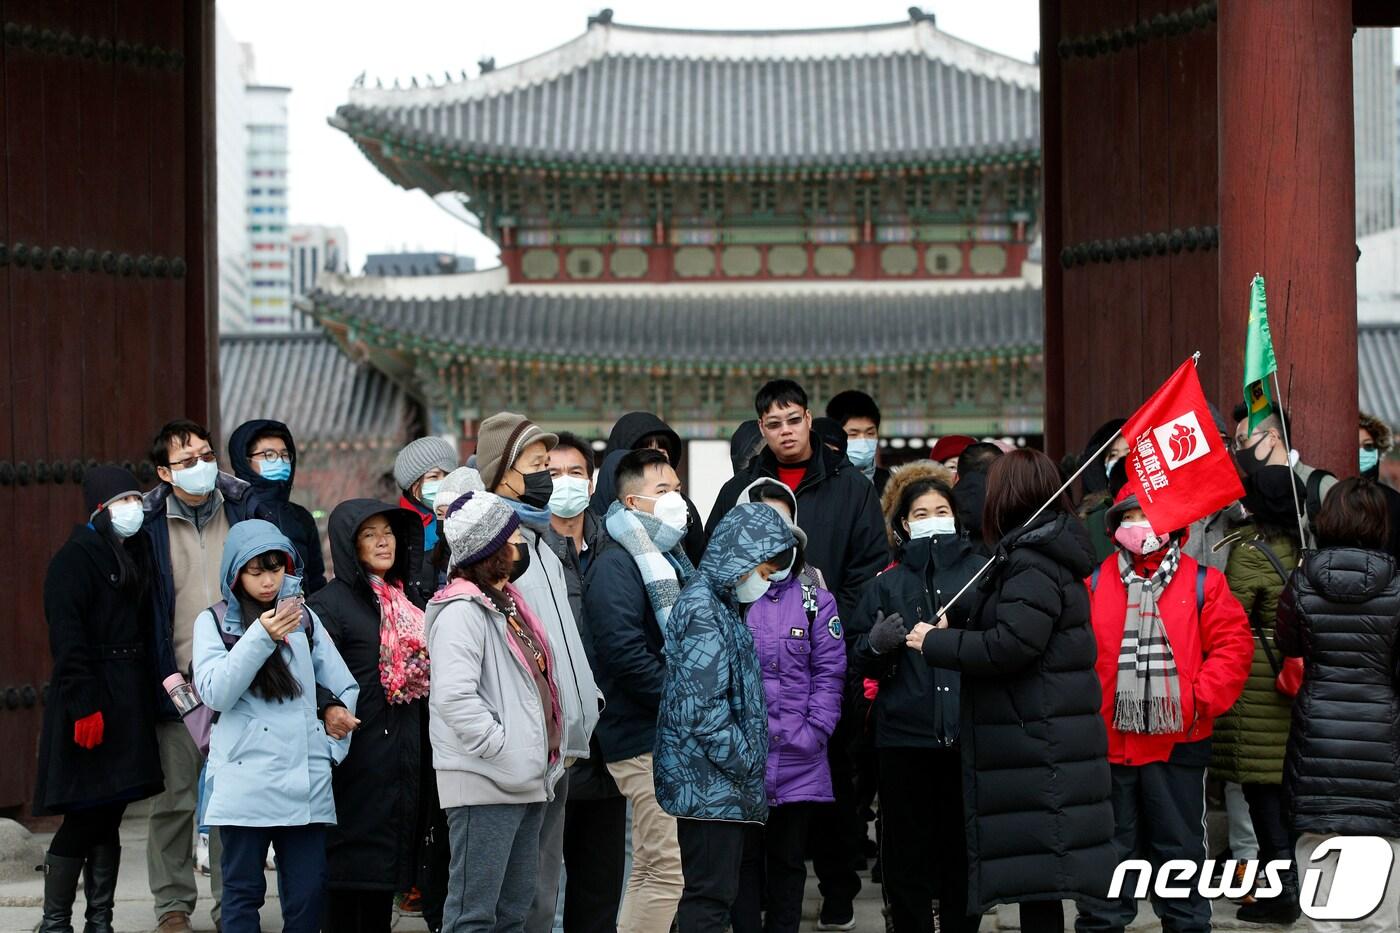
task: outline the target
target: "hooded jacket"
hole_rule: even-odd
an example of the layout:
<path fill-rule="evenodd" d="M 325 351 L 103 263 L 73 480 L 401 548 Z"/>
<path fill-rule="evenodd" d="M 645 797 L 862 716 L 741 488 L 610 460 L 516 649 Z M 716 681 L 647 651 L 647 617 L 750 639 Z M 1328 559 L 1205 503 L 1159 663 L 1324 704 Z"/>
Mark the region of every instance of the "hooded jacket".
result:
<path fill-rule="evenodd" d="M 995 551 L 995 565 L 982 585 L 982 597 L 966 629 L 936 629 L 926 634 L 922 651 L 929 664 L 962 671 L 961 741 L 970 872 L 969 907 L 981 912 L 998 903 L 1072 899 L 1082 895 L 1104 898 L 1117 860 L 1109 767 L 1087 587 L 1083 583 L 1095 565 L 1085 530 L 1073 515 L 1052 511 L 1001 539 Z"/>
<path fill-rule="evenodd" d="M 305 507 L 290 501 L 298 462 L 295 444 L 287 425 L 273 420 L 252 420 L 240 425 L 229 438 L 228 458 L 235 476 L 249 484 L 257 496 L 274 516 L 273 522 L 293 544 L 304 569 L 302 583 L 306 595 L 313 594 L 326 584 L 324 560 L 319 529 L 314 518 Z M 276 482 L 265 479 L 257 466 L 249 459 L 248 452 L 255 437 L 277 436 L 284 442 L 291 455 L 291 475 L 286 482 Z"/>
<path fill-rule="evenodd" d="M 821 571 L 826 587 L 834 594 L 842 616 L 852 617 L 859 602 L 861 588 L 889 563 L 889 551 L 877 493 L 871 482 L 843 456 L 829 450 L 813 435 L 813 456 L 807 472 L 796 491 L 800 515 L 799 525 L 807 535 L 806 561 Z M 719 523 L 740 499 L 740 493 L 760 477 L 778 478 L 778 462 L 771 449 L 765 446 L 745 473 L 737 474 L 721 488 L 705 530 L 712 536 Z"/>
<path fill-rule="evenodd" d="M 476 586 L 464 580 L 454 580 L 430 602 L 426 614 L 429 649 L 433 662 L 429 727 L 440 800 L 443 807 L 533 803 L 554 799 L 555 786 L 564 773 L 562 756 L 550 761 L 546 717 L 555 713 L 544 707 L 527 659 L 507 631 L 507 619 Z M 549 658 L 551 690 L 559 701 L 558 659 L 541 623 L 529 612 L 520 619 Z M 520 604 L 529 605 L 522 592 L 508 584 L 507 593 Z"/>
<path fill-rule="evenodd" d="M 1328 548 L 1315 553 L 1292 576 L 1279 601 L 1276 628 L 1279 647 L 1285 655 L 1305 658 L 1304 683 L 1293 705 L 1284 778 L 1293 830 L 1319 834 L 1374 835 L 1392 839 L 1400 836 L 1400 696 L 1397 692 L 1397 659 L 1400 655 L 1400 580 L 1394 559 L 1382 552 L 1350 548 Z"/>
<path fill-rule="evenodd" d="M 609 455 L 618 451 L 625 453 L 637 448 L 645 436 L 661 435 L 671 466 L 680 473 L 684 446 L 678 434 L 658 416 L 650 412 L 639 411 L 625 414 L 616 422 L 609 436 L 604 452 L 605 464 Z M 703 522 L 692 500 L 683 492 L 688 511 L 689 523 L 683 543 L 687 556 L 693 565 L 698 564 L 704 552 L 705 538 Z M 615 496 L 607 496 L 597 514 L 604 517 Z M 615 484 L 611 487 L 615 493 Z"/>
<path fill-rule="evenodd" d="M 768 747 L 768 712 L 754 643 L 734 591 L 738 581 L 766 560 L 793 546 L 796 538 L 776 509 L 748 502 L 735 508 L 716 528 L 700 565 L 671 611 L 664 634 L 666 671 L 657 723 L 654 774 L 658 804 L 675 817 L 712 820 L 763 822 L 767 816 L 765 781 Z"/>
<path fill-rule="evenodd" d="M 245 620 L 234 587 L 242 567 L 260 554 L 278 550 L 296 557 L 292 543 L 271 523 L 255 520 L 241 523 L 230 530 L 221 561 L 222 592 L 227 607 L 221 624 L 212 609 L 200 614 L 194 626 L 194 685 L 204 703 L 220 715 L 211 732 L 204 819 L 208 825 L 289 826 L 336 823 L 336 809 L 332 786 L 332 765 L 344 761 L 353 737 L 332 740 L 317 715 L 317 686 L 327 690 L 354 714 L 360 689 L 339 655 L 334 641 L 319 630 L 314 612 L 309 612 L 310 633 L 305 625 L 287 636 L 280 647 L 256 620 Z M 299 697 L 273 701 L 256 695 L 249 686 L 272 653 L 280 652 L 301 689 Z M 279 598 L 299 593 L 302 581 L 290 574 L 284 578 Z M 220 631 L 239 638 L 229 649 Z"/>
<path fill-rule="evenodd" d="M 417 829 L 423 784 L 432 778 L 426 741 L 427 700 L 421 699 L 405 704 L 388 704 L 379 675 L 380 607 L 356 554 L 355 533 L 370 516 L 386 515 L 398 542 L 393 575 L 410 578 L 405 592 L 417 606 L 423 602 L 410 573 L 421 558 L 421 524 L 414 513 L 371 499 L 351 499 L 336 507 L 328 523 L 334 578 L 309 601 L 360 687 L 357 715 L 361 721 L 350 754 L 334 773 L 335 795 L 341 818 L 328 840 L 328 888 L 404 891 L 414 880 L 420 836 Z M 330 700 L 322 694 L 322 707 Z"/>

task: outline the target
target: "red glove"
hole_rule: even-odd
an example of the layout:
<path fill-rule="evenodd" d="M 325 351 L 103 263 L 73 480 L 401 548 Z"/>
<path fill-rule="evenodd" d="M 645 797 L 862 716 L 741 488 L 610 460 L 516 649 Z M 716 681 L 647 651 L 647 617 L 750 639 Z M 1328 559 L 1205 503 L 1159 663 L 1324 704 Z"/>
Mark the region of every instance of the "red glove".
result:
<path fill-rule="evenodd" d="M 104 728 L 103 714 L 99 711 L 77 720 L 74 724 L 74 742 L 84 748 L 90 750 L 101 744 L 103 740 Z"/>

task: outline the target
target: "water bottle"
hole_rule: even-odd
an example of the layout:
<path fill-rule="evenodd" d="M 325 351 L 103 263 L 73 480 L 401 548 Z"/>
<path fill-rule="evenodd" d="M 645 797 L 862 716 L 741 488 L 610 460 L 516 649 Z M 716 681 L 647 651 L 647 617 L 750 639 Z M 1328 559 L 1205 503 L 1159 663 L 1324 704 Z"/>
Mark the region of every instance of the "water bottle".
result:
<path fill-rule="evenodd" d="M 178 713 L 183 718 L 203 705 L 201 700 L 192 684 L 188 683 L 182 674 L 176 673 L 165 678 L 162 683 Z"/>

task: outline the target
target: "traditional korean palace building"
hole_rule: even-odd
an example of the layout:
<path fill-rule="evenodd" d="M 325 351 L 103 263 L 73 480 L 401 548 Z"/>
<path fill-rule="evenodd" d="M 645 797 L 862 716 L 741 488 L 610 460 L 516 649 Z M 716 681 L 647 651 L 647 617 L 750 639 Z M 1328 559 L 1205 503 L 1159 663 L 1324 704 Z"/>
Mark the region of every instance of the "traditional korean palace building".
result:
<path fill-rule="evenodd" d="M 790 375 L 805 384 L 816 408 L 842 388 L 863 387 L 882 403 L 886 435 L 925 438 L 956 431 L 1034 438 L 1042 432 L 1042 310 L 1037 268 L 1026 261 L 1038 231 L 1040 144 L 1039 69 L 939 32 L 931 16 L 912 9 L 909 21 L 851 28 L 783 31 L 682 31 L 619 24 L 605 10 L 572 42 L 505 68 L 484 61 L 478 78 L 394 88 L 355 86 L 331 120 L 390 181 L 445 202 L 500 245 L 501 266 L 478 273 L 409 279 L 326 276 L 301 304 L 352 359 L 367 361 L 425 406 L 434 429 L 472 437 L 476 420 L 501 408 L 520 409 L 547 426 L 599 437 L 627 409 L 657 410 L 688 438 L 722 438 L 752 413 L 753 390 L 771 376 Z"/>

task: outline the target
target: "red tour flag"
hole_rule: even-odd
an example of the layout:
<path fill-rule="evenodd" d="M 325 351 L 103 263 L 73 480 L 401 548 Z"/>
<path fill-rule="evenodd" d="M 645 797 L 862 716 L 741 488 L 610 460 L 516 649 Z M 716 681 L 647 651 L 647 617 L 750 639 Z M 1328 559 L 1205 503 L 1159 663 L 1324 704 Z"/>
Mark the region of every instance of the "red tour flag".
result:
<path fill-rule="evenodd" d="M 1165 534 L 1185 527 L 1241 498 L 1244 493 L 1233 461 L 1217 431 L 1192 360 L 1188 359 L 1125 424 L 1121 432 L 1130 445 L 1126 466 L 1128 481 L 1155 533 Z"/>

